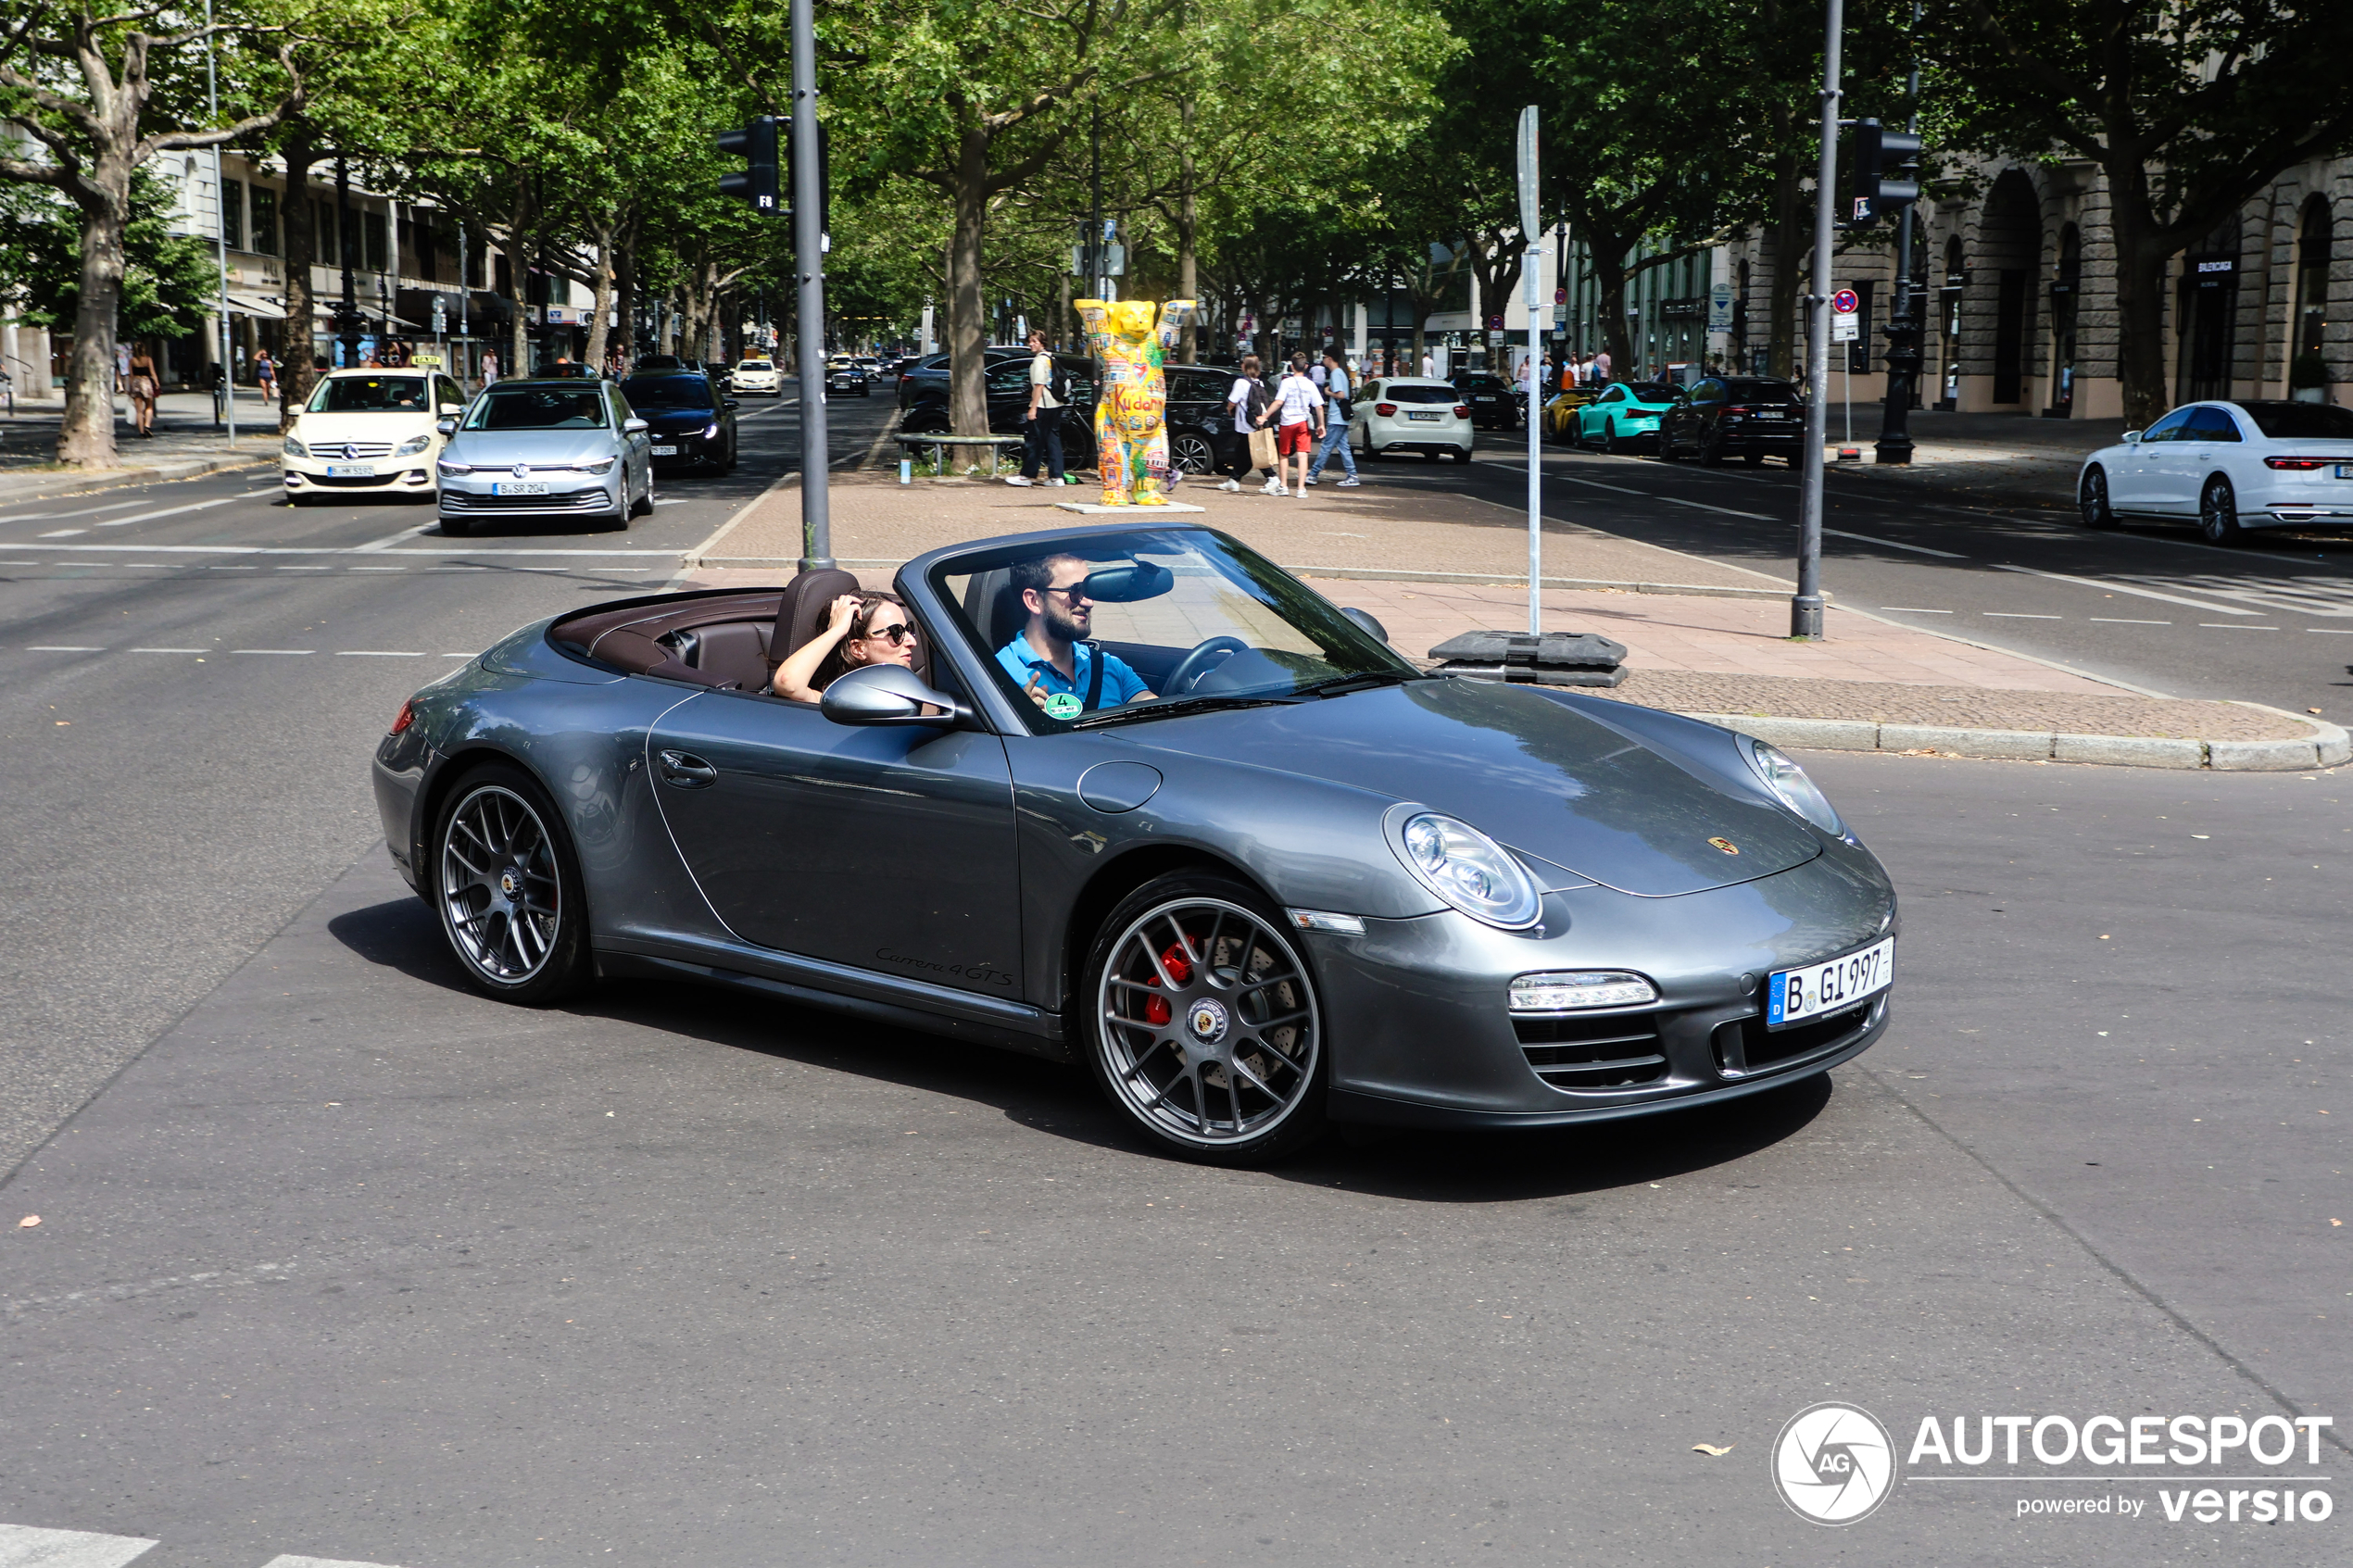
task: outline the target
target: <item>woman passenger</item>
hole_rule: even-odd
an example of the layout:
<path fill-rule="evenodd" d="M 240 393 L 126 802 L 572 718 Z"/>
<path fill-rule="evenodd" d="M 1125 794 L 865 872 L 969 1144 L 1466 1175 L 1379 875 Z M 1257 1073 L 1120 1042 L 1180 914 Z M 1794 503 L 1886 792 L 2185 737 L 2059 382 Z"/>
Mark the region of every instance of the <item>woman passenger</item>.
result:
<path fill-rule="evenodd" d="M 817 703 L 824 687 L 840 675 L 867 665 L 892 663 L 912 669 L 918 633 L 903 602 L 896 595 L 880 590 L 841 595 L 831 603 L 827 626 L 781 663 L 772 684 L 776 696 L 796 701 Z"/>

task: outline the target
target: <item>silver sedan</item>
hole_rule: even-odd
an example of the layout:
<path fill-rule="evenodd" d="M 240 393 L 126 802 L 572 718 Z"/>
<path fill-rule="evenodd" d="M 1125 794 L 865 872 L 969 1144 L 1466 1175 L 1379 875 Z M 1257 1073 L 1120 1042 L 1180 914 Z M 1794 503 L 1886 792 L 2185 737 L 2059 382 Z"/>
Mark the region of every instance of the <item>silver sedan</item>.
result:
<path fill-rule="evenodd" d="M 439 519 L 444 533 L 466 533 L 477 521 L 492 518 L 583 517 L 596 526 L 626 529 L 630 518 L 649 513 L 654 501 L 648 422 L 635 415 L 616 386 L 596 382 L 521 380 L 497 383 L 478 395 L 462 418 L 443 420 L 437 427 L 448 441 L 437 463 L 440 484 Z"/>

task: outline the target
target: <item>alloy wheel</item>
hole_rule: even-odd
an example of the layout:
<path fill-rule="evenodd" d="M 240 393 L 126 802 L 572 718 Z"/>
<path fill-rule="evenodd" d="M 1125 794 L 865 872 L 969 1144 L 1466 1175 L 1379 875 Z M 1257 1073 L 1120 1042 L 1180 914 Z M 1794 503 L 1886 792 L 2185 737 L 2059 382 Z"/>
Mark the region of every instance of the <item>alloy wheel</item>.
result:
<path fill-rule="evenodd" d="M 560 919 L 561 887 L 550 838 L 535 809 L 518 794 L 498 784 L 478 786 L 453 810 L 443 836 L 438 891 L 446 925 L 461 958 L 483 977 L 504 987 L 532 980 L 547 963 L 556 943 Z"/>
<path fill-rule="evenodd" d="M 1290 944 L 1251 910 L 1225 899 L 1194 897 L 1160 905 L 1136 919 L 1114 941 L 1099 986 L 1100 1044 L 1108 1080 L 1128 1110 L 1165 1136 L 1195 1148 L 1213 1148 L 1261 1139 L 1285 1123 L 1307 1098 L 1316 1079 L 1321 1029 L 1313 985 Z"/>
<path fill-rule="evenodd" d="M 1208 440 L 1197 434 L 1187 433 L 1176 436 L 1171 443 L 1170 458 L 1172 466 L 1189 475 L 1203 475 L 1212 471 L 1214 465 L 1214 451 Z"/>
<path fill-rule="evenodd" d="M 2200 496 L 2200 531 L 2209 543 L 2227 546 L 2245 543 L 2246 535 L 2238 520 L 2234 493 L 2228 480 L 2218 476 L 2209 482 Z"/>
<path fill-rule="evenodd" d="M 2084 525 L 2095 530 L 2108 530 L 2118 526 L 2118 521 L 2110 506 L 2104 470 L 2095 467 L 2087 470 L 2083 478 L 2079 498 L 2080 514 Z"/>

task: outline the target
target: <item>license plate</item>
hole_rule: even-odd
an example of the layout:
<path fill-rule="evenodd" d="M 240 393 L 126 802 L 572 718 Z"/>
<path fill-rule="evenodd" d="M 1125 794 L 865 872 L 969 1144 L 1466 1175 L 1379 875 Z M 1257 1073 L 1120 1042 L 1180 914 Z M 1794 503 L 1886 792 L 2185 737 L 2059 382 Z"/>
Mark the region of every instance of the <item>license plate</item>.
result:
<path fill-rule="evenodd" d="M 499 496 L 517 495 L 543 495 L 549 493 L 549 485 L 544 483 L 499 482 L 493 484 L 493 494 Z"/>
<path fill-rule="evenodd" d="M 1442 416 L 1435 412 L 1428 412 L 1410 411 L 1406 417 L 1411 420 L 1434 422 L 1439 420 Z"/>
<path fill-rule="evenodd" d="M 2343 479 L 2353 479 L 2353 464 L 2338 464 L 2334 470 L 2336 478 Z"/>
<path fill-rule="evenodd" d="M 658 445 L 651 447 L 651 455 L 664 457 L 676 456 L 678 449 L 674 445 Z"/>
<path fill-rule="evenodd" d="M 1836 1012 L 1886 988 L 1892 984 L 1894 944 L 1892 937 L 1869 947 L 1818 964 L 1771 974 L 1768 981 L 1767 1018 L 1768 1028 L 1778 1028 Z"/>
<path fill-rule="evenodd" d="M 327 470 L 329 477 L 372 477 L 377 475 L 377 468 L 372 464 L 329 464 Z"/>
<path fill-rule="evenodd" d="M 1787 417 L 1782 413 L 1778 411 L 1761 411 L 1752 416 L 1756 419 L 1780 420 Z"/>

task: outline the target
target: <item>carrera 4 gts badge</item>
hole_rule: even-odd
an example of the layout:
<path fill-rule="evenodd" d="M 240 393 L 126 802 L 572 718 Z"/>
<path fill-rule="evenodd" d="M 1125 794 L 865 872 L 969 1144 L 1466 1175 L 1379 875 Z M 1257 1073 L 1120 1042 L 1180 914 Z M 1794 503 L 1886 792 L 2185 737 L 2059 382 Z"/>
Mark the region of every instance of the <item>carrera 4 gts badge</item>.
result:
<path fill-rule="evenodd" d="M 1727 838 L 1719 836 L 1708 838 L 1708 844 L 1726 854 L 1737 856 L 1740 852 L 1738 847 Z"/>

